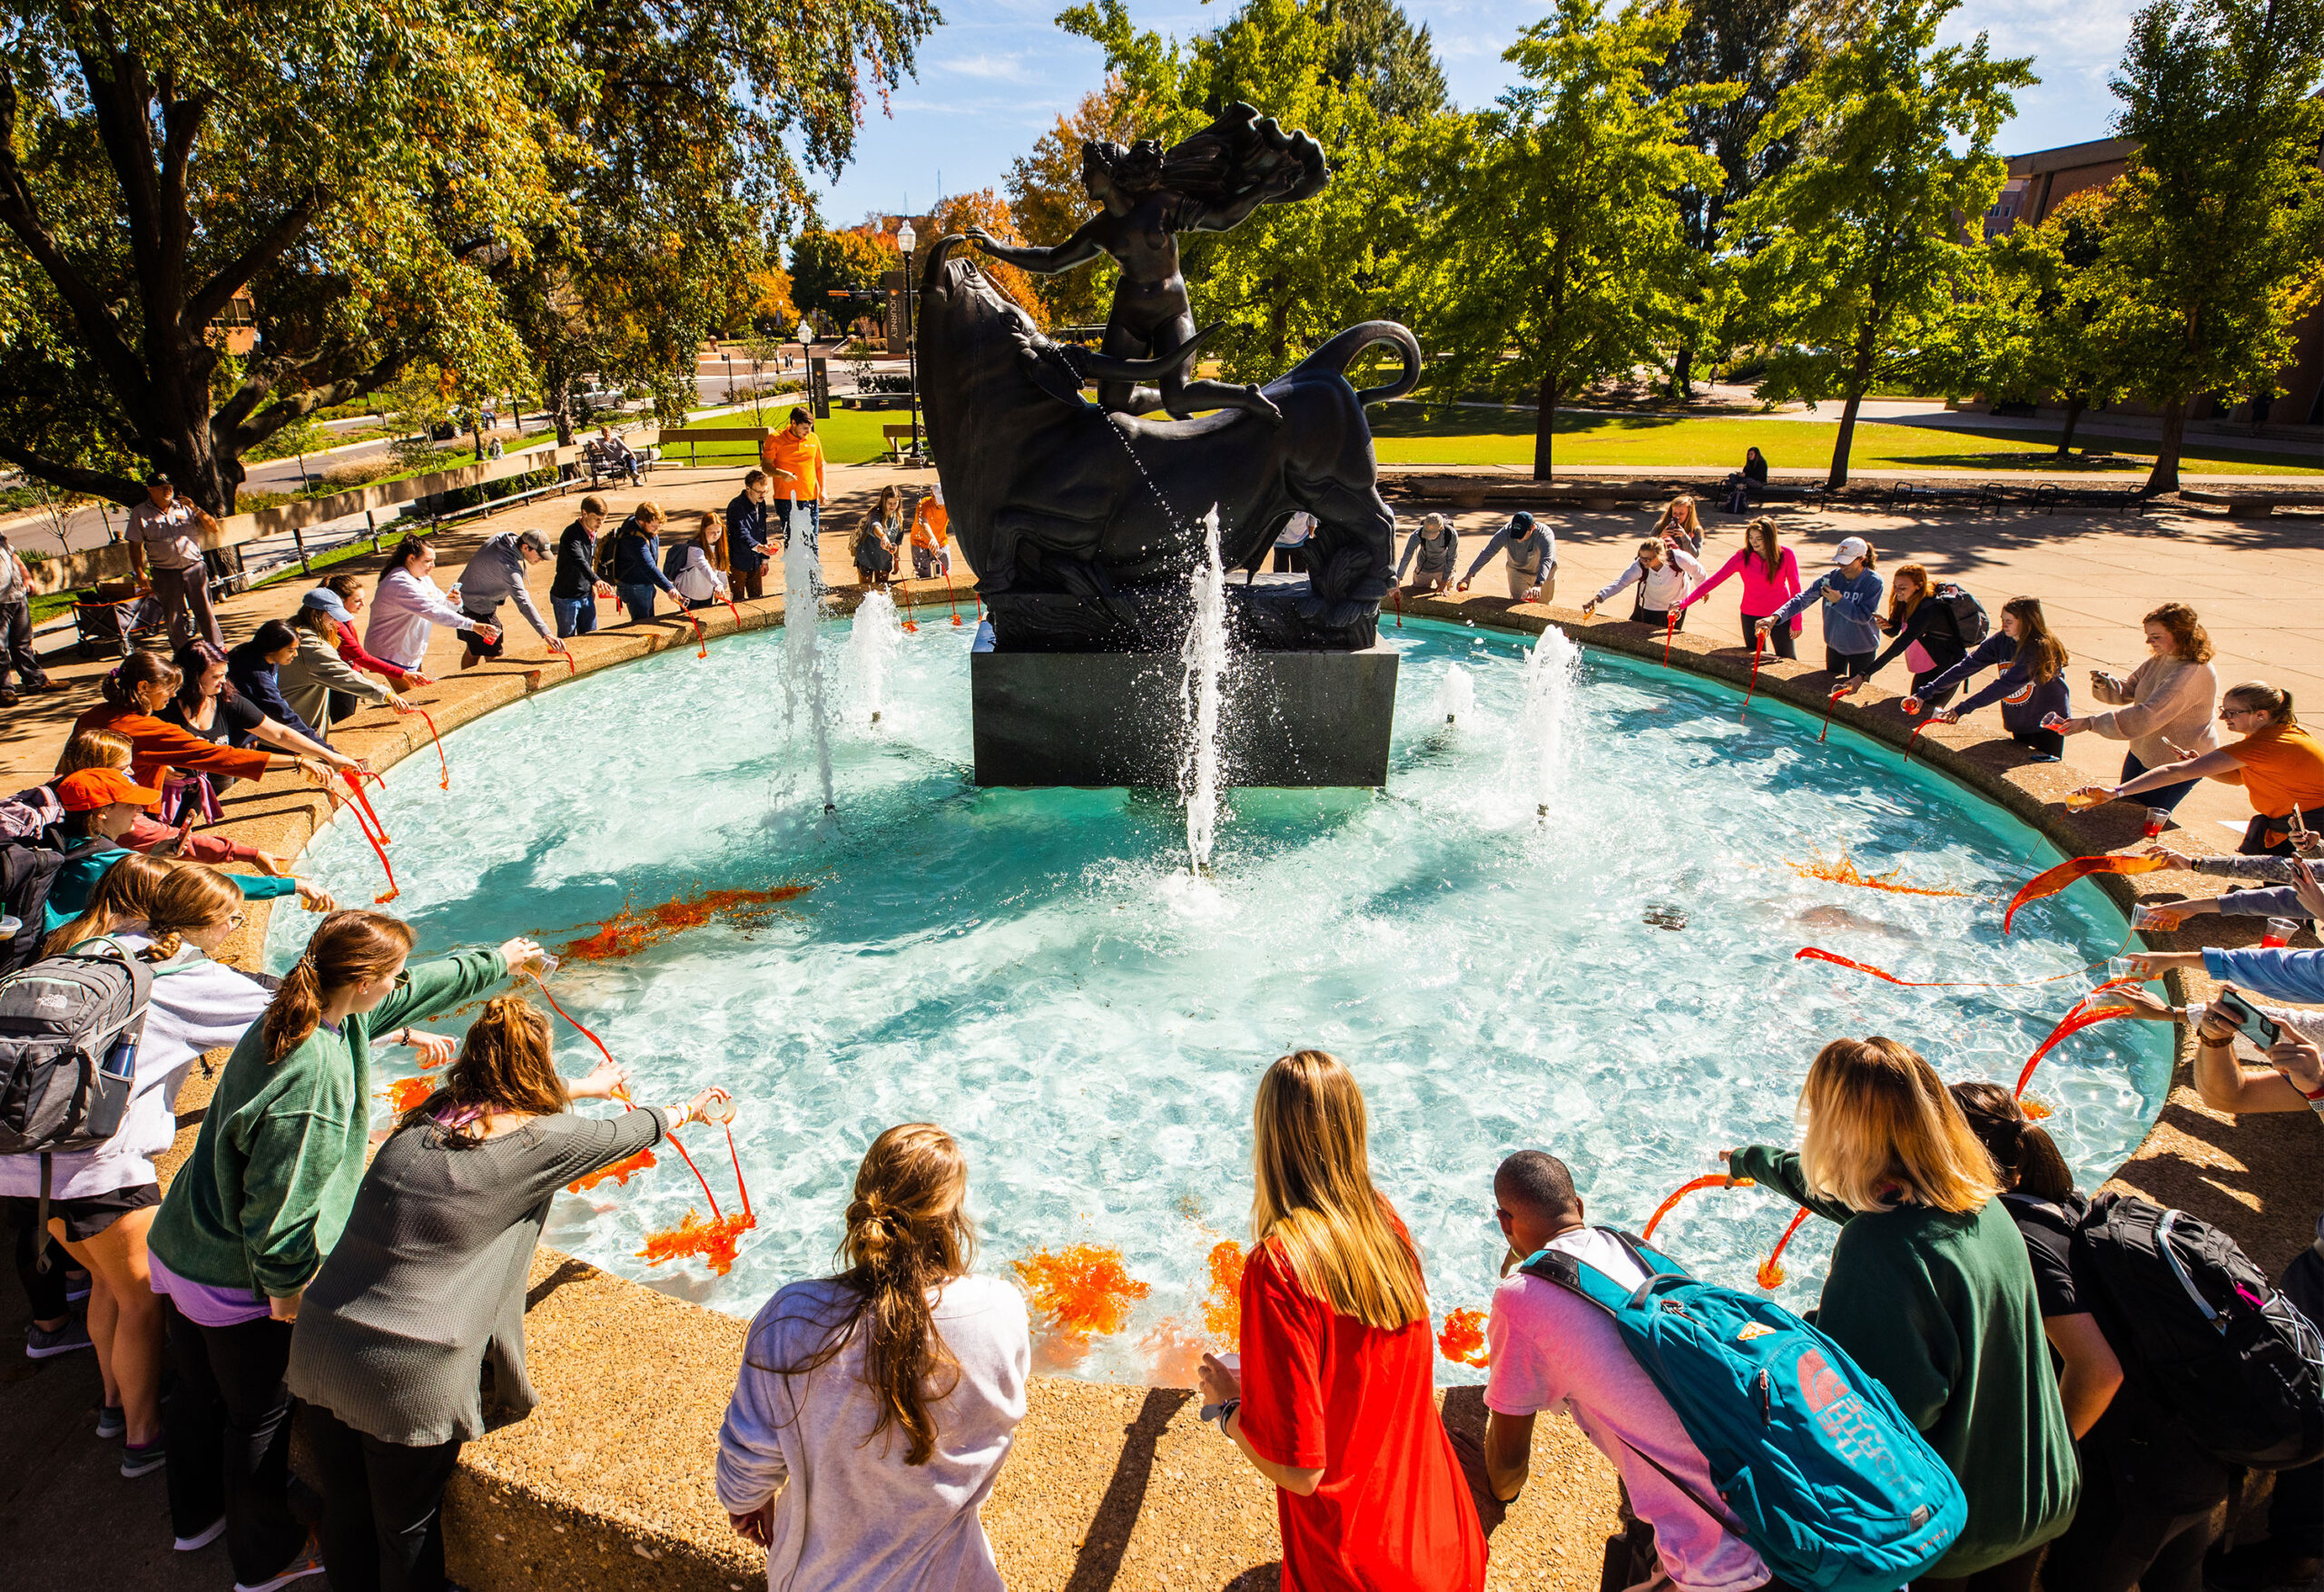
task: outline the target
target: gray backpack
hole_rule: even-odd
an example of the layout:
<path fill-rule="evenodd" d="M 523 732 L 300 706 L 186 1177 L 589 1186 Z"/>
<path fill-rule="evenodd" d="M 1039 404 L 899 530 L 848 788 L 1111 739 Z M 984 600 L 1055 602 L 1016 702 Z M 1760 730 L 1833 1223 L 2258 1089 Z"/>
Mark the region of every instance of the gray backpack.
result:
<path fill-rule="evenodd" d="M 0 1155 L 40 1155 L 39 1226 L 46 1231 L 54 1155 L 93 1149 L 111 1138 L 123 1125 L 133 1090 L 136 1059 L 154 977 L 147 964 L 110 938 L 87 941 L 0 978 Z M 44 1245 L 40 1264 L 48 1265 Z"/>

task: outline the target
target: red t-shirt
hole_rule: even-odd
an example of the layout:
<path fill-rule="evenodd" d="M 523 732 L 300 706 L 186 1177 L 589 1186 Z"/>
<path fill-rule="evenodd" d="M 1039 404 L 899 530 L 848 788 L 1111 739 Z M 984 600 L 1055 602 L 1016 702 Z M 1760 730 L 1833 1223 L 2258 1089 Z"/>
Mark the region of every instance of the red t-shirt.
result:
<path fill-rule="evenodd" d="M 1255 1450 L 1273 1463 L 1324 1471 L 1315 1493 L 1305 1498 L 1277 1489 L 1285 1592 L 1477 1592 L 1484 1584 L 1487 1551 L 1474 1505 L 1433 1396 L 1433 1345 L 1427 1320 L 1388 1332 L 1340 1315 L 1301 1286 L 1290 1267 L 1265 1244 L 1250 1258 L 1242 1281 L 1241 1430 Z"/>

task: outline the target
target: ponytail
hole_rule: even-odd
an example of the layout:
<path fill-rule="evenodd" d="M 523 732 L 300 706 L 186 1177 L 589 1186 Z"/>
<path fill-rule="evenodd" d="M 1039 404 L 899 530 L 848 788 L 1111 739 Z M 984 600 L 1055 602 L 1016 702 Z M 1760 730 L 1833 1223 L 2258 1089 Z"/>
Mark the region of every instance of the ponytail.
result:
<path fill-rule="evenodd" d="M 274 1065 L 311 1037 L 320 1024 L 323 1001 L 331 991 L 381 977 L 407 958 L 415 940 L 411 929 L 402 922 L 385 914 L 361 909 L 344 909 L 331 913 L 315 931 L 305 950 L 284 978 L 260 1022 L 267 1065 Z"/>
<path fill-rule="evenodd" d="M 175 694 L 182 680 L 180 669 L 155 653 L 137 650 L 104 676 L 100 687 L 106 703 L 117 707 L 137 709 L 136 687 L 162 683 Z"/>
<path fill-rule="evenodd" d="M 1866 539 L 1864 561 L 1866 570 L 1876 570 L 1878 566 L 1878 555 L 1876 548 Z"/>
<path fill-rule="evenodd" d="M 2002 1187 L 2058 1204 L 2076 1194 L 2072 1171 L 2046 1130 L 2026 1116 L 2015 1097 L 1997 1084 L 1966 1080 L 1948 1086 L 1973 1132 L 1993 1159 Z"/>
<path fill-rule="evenodd" d="M 2296 727 L 2299 724 L 2295 713 L 2292 693 L 2287 689 L 2272 687 L 2264 682 L 2255 680 L 2237 684 L 2223 693 L 2223 700 L 2232 700 L 2248 711 L 2260 712 L 2267 716 L 2270 726 Z"/>
<path fill-rule="evenodd" d="M 228 877 L 203 864 L 191 863 L 173 868 L 152 893 L 146 914 L 147 933 L 153 942 L 143 954 L 147 961 L 165 961 L 182 949 L 184 931 L 224 923 L 240 907 L 242 898 L 239 887 Z"/>

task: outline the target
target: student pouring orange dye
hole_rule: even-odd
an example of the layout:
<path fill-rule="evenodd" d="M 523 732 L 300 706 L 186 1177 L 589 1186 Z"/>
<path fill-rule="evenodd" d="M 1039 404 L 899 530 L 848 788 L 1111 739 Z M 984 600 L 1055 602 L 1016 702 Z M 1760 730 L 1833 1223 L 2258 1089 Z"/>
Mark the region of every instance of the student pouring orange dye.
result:
<path fill-rule="evenodd" d="M 916 579 L 928 579 L 949 574 L 951 566 L 948 511 L 944 504 L 942 486 L 939 483 L 919 500 L 914 510 L 909 538 Z"/>

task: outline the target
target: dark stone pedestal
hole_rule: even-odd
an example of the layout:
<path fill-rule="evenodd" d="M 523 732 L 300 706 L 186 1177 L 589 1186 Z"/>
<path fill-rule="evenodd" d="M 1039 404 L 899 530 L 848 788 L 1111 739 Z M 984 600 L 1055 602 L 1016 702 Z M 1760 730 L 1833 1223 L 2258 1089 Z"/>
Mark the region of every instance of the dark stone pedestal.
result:
<path fill-rule="evenodd" d="M 1182 663 L 1174 654 L 982 653 L 971 656 L 975 779 L 980 786 L 1174 787 L 1183 756 Z M 1399 657 L 1384 645 L 1357 653 L 1266 653 L 1237 654 L 1227 676 L 1224 745 L 1226 783 L 1243 787 L 1362 787 L 1385 784 Z"/>

